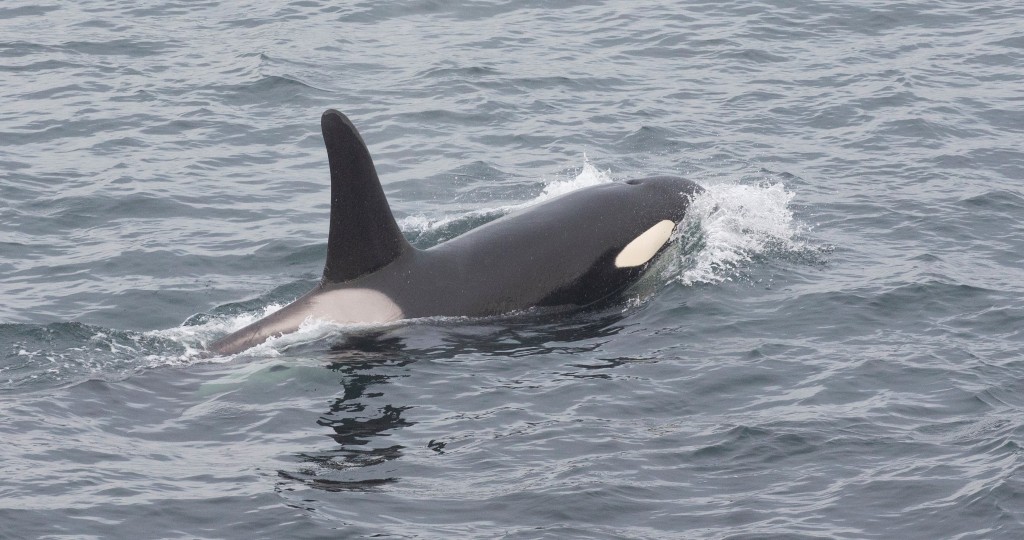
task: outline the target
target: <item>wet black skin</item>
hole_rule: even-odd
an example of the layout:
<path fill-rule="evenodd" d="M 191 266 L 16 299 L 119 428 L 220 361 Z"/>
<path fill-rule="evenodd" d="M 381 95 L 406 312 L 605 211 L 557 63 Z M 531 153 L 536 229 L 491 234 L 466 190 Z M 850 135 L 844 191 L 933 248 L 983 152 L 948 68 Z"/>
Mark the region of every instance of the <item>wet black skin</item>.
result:
<path fill-rule="evenodd" d="M 346 289 L 368 289 L 385 295 L 373 304 L 398 306 L 394 318 L 498 315 L 540 307 L 580 308 L 616 295 L 637 280 L 651 262 L 625 268 L 615 267 L 615 258 L 627 244 L 661 221 L 682 222 L 693 196 L 702 189 L 690 180 L 667 176 L 652 177 L 586 187 L 506 216 L 429 249 L 420 251 L 407 243 L 395 222 L 365 145 L 348 118 L 331 109 L 323 114 L 322 125 L 331 168 L 332 206 L 327 259 L 321 283 L 304 296 L 274 314 L 212 344 L 209 349 L 218 354 L 231 354 L 263 342 L 267 337 L 293 331 L 318 305 L 322 312 L 331 292 Z M 336 322 L 381 322 L 381 305 L 346 306 Z M 360 310 L 364 307 L 368 318 L 360 320 Z"/>
<path fill-rule="evenodd" d="M 646 264 L 630 268 L 617 268 L 613 260 L 624 247 L 642 233 L 663 220 L 682 221 L 691 196 L 701 188 L 690 181 L 671 177 L 655 177 L 587 187 L 496 220 L 428 250 L 409 249 L 384 269 L 342 284 L 324 283 L 322 287 L 366 287 L 384 292 L 399 305 L 406 317 L 495 315 L 536 307 L 582 307 L 601 300 L 626 288 L 644 272 Z"/>

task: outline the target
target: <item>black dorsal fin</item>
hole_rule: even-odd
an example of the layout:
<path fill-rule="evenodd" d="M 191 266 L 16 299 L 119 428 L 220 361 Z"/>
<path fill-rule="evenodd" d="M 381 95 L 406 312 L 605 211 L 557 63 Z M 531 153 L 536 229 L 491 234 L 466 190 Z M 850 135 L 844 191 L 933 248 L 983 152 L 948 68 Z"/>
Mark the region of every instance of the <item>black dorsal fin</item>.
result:
<path fill-rule="evenodd" d="M 323 276 L 326 281 L 343 282 L 370 273 L 390 263 L 411 247 L 402 234 L 392 214 L 366 145 L 349 119 L 339 112 L 332 109 L 322 115 L 322 131 L 329 159 L 331 179 L 331 209 L 327 256 Z"/>

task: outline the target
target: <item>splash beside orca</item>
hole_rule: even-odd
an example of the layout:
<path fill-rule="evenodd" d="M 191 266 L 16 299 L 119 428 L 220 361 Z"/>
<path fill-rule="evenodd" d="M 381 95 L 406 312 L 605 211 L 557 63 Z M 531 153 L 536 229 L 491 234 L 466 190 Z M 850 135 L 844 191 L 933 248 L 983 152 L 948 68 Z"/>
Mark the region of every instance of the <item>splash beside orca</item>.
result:
<path fill-rule="evenodd" d="M 349 119 L 335 110 L 327 110 L 321 120 L 331 174 L 331 208 L 327 255 L 322 280 L 314 289 L 282 309 L 209 345 L 211 353 L 233 354 L 264 342 L 268 338 L 295 331 L 308 317 L 342 323 L 381 323 L 400 319 L 436 316 L 480 316 L 499 315 L 536 307 L 583 307 L 615 296 L 637 280 L 670 240 L 675 226 L 684 218 L 692 198 L 703 189 L 694 182 L 677 177 L 659 176 L 583 188 L 498 219 L 427 250 L 416 249 L 407 242 L 394 219 L 366 145 Z"/>

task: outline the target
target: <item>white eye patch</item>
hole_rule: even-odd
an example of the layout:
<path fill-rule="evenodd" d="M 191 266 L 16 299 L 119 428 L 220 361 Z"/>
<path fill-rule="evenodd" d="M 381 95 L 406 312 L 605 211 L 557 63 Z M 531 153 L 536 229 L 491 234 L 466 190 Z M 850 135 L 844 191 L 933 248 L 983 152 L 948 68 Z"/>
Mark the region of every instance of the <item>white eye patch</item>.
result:
<path fill-rule="evenodd" d="M 624 247 L 615 259 L 615 266 L 621 268 L 636 267 L 649 261 L 670 238 L 675 226 L 674 222 L 670 220 L 662 220 L 641 234 Z"/>

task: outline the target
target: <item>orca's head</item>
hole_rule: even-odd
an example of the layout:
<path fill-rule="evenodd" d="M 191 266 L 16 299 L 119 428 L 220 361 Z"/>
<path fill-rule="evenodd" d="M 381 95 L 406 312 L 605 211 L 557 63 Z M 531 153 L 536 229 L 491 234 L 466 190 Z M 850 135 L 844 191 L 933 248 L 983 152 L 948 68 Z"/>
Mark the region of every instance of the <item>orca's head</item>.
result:
<path fill-rule="evenodd" d="M 642 214 L 660 220 L 665 219 L 678 223 L 684 218 L 692 198 L 704 190 L 699 185 L 692 181 L 683 178 L 670 176 L 657 176 L 628 180 L 624 183 L 637 192 L 635 197 L 640 201 Z"/>
<path fill-rule="evenodd" d="M 629 180 L 623 183 L 604 184 L 579 191 L 575 197 L 574 223 L 568 228 L 576 232 L 565 235 L 567 242 L 564 249 L 577 264 L 573 265 L 574 272 L 584 271 L 572 280 L 571 285 L 560 288 L 543 300 L 542 305 L 574 304 L 581 305 L 607 297 L 625 288 L 642 274 L 656 256 L 669 244 L 677 224 L 684 220 L 692 198 L 704 190 L 698 184 L 682 178 L 665 176 Z"/>
<path fill-rule="evenodd" d="M 612 261 L 616 268 L 632 268 L 646 264 L 667 244 L 676 226 L 684 217 L 691 201 L 702 189 L 698 184 L 682 178 L 669 176 L 658 176 L 628 180 L 624 183 L 633 207 L 631 227 L 618 238 L 620 243 L 625 242 Z"/>

